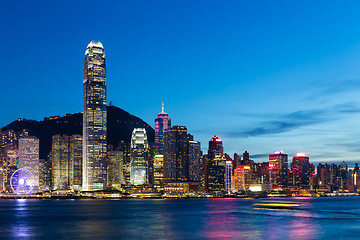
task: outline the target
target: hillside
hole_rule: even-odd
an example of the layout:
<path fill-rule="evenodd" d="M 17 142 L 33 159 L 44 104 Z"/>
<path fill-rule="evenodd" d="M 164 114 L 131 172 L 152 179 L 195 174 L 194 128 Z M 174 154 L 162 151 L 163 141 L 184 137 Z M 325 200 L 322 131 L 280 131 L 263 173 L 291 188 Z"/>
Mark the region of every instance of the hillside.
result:
<path fill-rule="evenodd" d="M 51 149 L 51 140 L 53 135 L 60 134 L 72 135 L 77 134 L 82 135 L 82 113 L 76 113 L 74 114 L 69 114 L 63 117 L 53 117 L 47 118 L 42 121 L 24 120 L 15 121 L 4 127 L 0 130 L 12 129 L 16 132 L 24 129 L 28 129 L 30 134 L 39 138 L 40 140 L 40 158 L 46 158 Z M 108 106 L 107 120 L 108 136 L 108 143 L 117 146 L 119 141 L 130 142 L 132 131 L 135 128 L 145 128 L 147 132 L 149 142 L 154 142 L 154 129 L 141 119 L 115 106 Z"/>

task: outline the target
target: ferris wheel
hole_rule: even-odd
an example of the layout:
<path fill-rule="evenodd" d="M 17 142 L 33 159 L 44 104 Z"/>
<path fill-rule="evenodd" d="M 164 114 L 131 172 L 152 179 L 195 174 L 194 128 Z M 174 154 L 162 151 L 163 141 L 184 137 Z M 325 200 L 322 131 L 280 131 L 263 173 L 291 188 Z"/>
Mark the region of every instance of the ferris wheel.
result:
<path fill-rule="evenodd" d="M 35 184 L 35 180 L 34 176 L 29 170 L 25 169 L 18 169 L 13 173 L 11 177 L 10 182 L 11 187 L 15 194 L 30 194 L 33 189 Z"/>

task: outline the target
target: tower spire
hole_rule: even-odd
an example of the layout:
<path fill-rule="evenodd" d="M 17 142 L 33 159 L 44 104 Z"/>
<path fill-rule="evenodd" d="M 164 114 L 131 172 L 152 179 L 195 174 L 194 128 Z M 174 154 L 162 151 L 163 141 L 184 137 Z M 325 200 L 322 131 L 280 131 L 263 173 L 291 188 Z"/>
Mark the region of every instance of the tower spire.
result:
<path fill-rule="evenodd" d="M 164 113 L 164 102 L 162 102 L 162 113 Z"/>

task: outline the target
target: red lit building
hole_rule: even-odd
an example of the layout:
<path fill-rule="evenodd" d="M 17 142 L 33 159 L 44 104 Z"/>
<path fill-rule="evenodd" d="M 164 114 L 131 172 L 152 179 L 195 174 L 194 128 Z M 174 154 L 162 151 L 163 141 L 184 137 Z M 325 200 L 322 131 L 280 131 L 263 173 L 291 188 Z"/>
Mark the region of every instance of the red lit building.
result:
<path fill-rule="evenodd" d="M 293 160 L 291 164 L 292 180 L 292 185 L 300 187 L 309 186 L 310 182 L 310 168 L 309 157 L 302 153 L 297 153 L 297 155 L 293 157 Z"/>
<path fill-rule="evenodd" d="M 287 186 L 288 180 L 288 154 L 283 154 L 282 150 L 281 152 L 279 151 L 269 155 L 269 169 L 270 185 L 271 183 L 273 189 L 283 189 Z"/>

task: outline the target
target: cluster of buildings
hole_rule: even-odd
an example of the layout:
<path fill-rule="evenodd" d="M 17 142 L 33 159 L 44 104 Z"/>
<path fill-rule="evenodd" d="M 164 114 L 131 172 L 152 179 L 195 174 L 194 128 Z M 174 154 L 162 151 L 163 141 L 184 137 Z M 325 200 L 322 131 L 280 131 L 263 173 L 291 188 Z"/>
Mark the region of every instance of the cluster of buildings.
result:
<path fill-rule="evenodd" d="M 293 157 L 291 163 L 288 162 L 288 156 L 281 151 L 270 154 L 268 162 L 255 163 L 246 151 L 241 155 L 236 154 L 232 157 L 224 153 L 222 140 L 216 136 L 210 139 L 207 154 L 203 154 L 200 142 L 194 140 L 194 136 L 190 134 L 185 126 L 171 126 L 171 119 L 162 106 L 162 110 L 155 119 L 155 143 L 149 141 L 145 128 L 135 128 L 128 142 L 120 141 L 116 147 L 107 143 L 106 69 L 104 48 L 101 43 L 92 41 L 87 47 L 85 54 L 83 89 L 83 135 L 56 135 L 52 136 L 52 148 L 46 159 L 39 159 L 39 139 L 34 136 L 30 136 L 28 131 L 15 132 L 11 130 L 0 131 L 0 192 L 11 193 L 11 176 L 18 169 L 28 169 L 34 176 L 34 192 L 54 191 L 58 193 L 63 191 L 84 192 L 118 191 L 132 193 L 158 193 L 170 195 L 195 194 L 199 195 L 206 194 L 214 195 L 229 194 L 242 195 L 252 192 L 289 192 L 306 195 L 312 191 L 325 192 L 357 192 L 357 184 L 359 180 L 359 168 L 357 164 L 351 169 L 344 163 L 337 165 L 320 164 L 316 166 L 309 162 L 309 157 L 300 153 Z"/>

